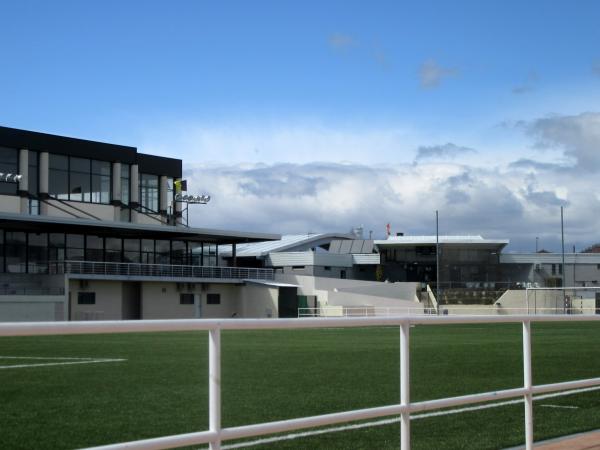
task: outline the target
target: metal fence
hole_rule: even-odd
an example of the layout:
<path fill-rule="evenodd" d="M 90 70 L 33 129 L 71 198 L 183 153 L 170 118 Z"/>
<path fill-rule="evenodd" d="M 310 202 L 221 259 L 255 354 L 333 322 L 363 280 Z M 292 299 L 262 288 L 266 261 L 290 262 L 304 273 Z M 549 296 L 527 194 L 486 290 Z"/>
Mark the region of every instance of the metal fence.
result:
<path fill-rule="evenodd" d="M 98 447 L 97 450 L 152 449 L 170 448 L 208 443 L 211 450 L 219 450 L 224 441 L 394 415 L 401 415 L 400 450 L 409 450 L 411 446 L 410 414 L 456 406 L 519 397 L 524 397 L 525 444 L 527 450 L 533 449 L 533 395 L 600 385 L 600 378 L 587 379 L 534 386 L 532 382 L 531 343 L 531 322 L 600 321 L 599 316 L 523 316 L 428 316 L 282 319 L 203 319 L 136 321 L 16 323 L 0 323 L 0 336 L 23 336 L 69 334 L 206 330 L 209 334 L 209 429 L 196 432 L 114 444 Z M 285 420 L 242 426 L 223 428 L 221 422 L 221 330 L 306 329 L 337 327 L 345 327 L 399 326 L 400 334 L 400 402 L 391 405 Z M 477 324 L 483 323 L 522 323 L 523 363 L 523 387 L 419 402 L 410 402 L 410 326 L 417 325 Z"/>
<path fill-rule="evenodd" d="M 159 264 L 127 263 L 83 261 L 59 261 L 50 263 L 50 274 L 57 274 L 96 275 L 105 276 L 146 277 L 187 278 L 237 279 L 274 280 L 274 274 L 273 269 L 232 267 L 185 265 Z"/>
<path fill-rule="evenodd" d="M 65 294 L 65 290 L 64 287 L 53 286 L 43 287 L 14 286 L 8 286 L 6 287 L 0 287 L 0 296 L 5 295 L 13 295 L 36 296 L 61 296 Z"/>

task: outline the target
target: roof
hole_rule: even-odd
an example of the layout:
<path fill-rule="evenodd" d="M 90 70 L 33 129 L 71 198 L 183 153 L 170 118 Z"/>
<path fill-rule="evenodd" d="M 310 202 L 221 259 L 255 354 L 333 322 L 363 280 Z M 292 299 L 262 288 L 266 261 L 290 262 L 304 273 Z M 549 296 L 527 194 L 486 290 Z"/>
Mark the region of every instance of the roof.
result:
<path fill-rule="evenodd" d="M 446 235 L 439 235 L 439 244 L 471 245 L 504 246 L 509 243 L 509 239 L 485 239 L 479 235 L 470 236 Z M 422 235 L 420 236 L 391 236 L 384 240 L 376 240 L 374 244 L 381 247 L 390 246 L 413 245 L 436 245 L 436 235 Z"/>
<path fill-rule="evenodd" d="M 210 242 L 220 244 L 255 242 L 269 240 L 278 240 L 282 236 L 274 234 L 201 228 L 191 228 L 180 226 L 174 226 L 143 224 L 138 224 L 126 222 L 103 221 L 90 219 L 68 218 L 49 216 L 35 216 L 1 212 L 0 217 L 0 226 L 6 229 L 13 229 L 19 231 L 48 232 L 77 233 L 92 233 L 100 235 L 105 235 L 117 233 L 120 237 L 159 239 L 184 239 L 194 241 Z"/>
<path fill-rule="evenodd" d="M 335 239 L 352 239 L 354 235 L 335 233 L 312 233 L 299 235 L 282 235 L 279 240 L 236 245 L 236 257 L 263 257 L 273 252 L 292 251 L 300 251 L 307 250 L 312 247 L 317 247 L 321 245 L 328 244 Z M 224 246 L 220 249 L 220 254 L 224 256 L 231 256 L 232 251 L 231 246 Z"/>
<path fill-rule="evenodd" d="M 300 285 L 273 281 L 259 280 L 251 279 L 247 279 L 243 281 L 247 284 L 255 284 L 267 286 L 272 287 L 293 287 L 298 288 L 299 286 Z"/>
<path fill-rule="evenodd" d="M 26 149 L 64 155 L 108 161 L 118 161 L 129 164 L 138 164 L 140 173 L 166 175 L 177 178 L 182 177 L 182 161 L 178 159 L 139 153 L 135 147 L 88 140 L 45 133 L 0 126 L 0 146 L 18 149 Z"/>
<path fill-rule="evenodd" d="M 547 264 L 562 263 L 562 253 L 552 253 L 548 252 L 542 253 L 502 253 L 500 256 L 500 263 L 507 264 Z M 600 264 L 600 254 L 596 253 L 565 253 L 565 264 Z"/>

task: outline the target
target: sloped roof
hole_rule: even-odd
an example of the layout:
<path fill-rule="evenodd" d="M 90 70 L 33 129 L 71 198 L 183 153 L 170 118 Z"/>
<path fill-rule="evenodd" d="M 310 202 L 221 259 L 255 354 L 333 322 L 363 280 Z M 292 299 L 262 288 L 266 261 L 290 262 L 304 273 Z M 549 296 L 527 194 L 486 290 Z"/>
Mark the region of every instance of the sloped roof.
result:
<path fill-rule="evenodd" d="M 263 257 L 273 252 L 292 251 L 302 251 L 314 246 L 318 246 L 326 244 L 335 239 L 353 239 L 353 235 L 341 233 L 316 233 L 314 234 L 290 235 L 283 235 L 280 240 L 267 241 L 263 242 L 237 244 L 236 249 L 236 255 L 239 257 Z M 231 256 L 232 250 L 231 245 L 224 245 L 219 248 L 219 253 L 224 256 Z"/>

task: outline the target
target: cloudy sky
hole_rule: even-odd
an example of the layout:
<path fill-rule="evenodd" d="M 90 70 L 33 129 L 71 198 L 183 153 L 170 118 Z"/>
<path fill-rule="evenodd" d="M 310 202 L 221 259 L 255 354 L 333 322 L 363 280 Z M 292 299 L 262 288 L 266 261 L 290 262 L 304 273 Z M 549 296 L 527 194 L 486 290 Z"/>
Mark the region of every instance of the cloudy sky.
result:
<path fill-rule="evenodd" d="M 136 146 L 143 152 L 182 158 L 192 192 L 211 194 L 213 202 L 192 212 L 192 225 L 284 233 L 347 231 L 358 224 L 382 238 L 388 221 L 394 233 L 433 234 L 435 211 L 439 209 L 442 234 L 475 234 L 512 240 L 509 250 L 526 252 L 535 248 L 535 236 L 547 250 L 560 249 L 560 206 L 565 206 L 565 236 L 568 250 L 600 241 L 600 119 L 600 3 L 593 1 L 418 1 L 174 1 L 74 1 L 22 1 L 1 4 L 0 125 Z"/>

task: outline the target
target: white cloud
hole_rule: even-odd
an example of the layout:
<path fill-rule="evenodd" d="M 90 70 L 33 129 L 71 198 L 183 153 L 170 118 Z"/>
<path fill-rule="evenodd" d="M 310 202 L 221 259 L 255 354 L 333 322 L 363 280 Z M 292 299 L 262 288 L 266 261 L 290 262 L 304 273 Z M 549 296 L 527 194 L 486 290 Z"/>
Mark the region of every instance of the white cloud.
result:
<path fill-rule="evenodd" d="M 600 168 L 600 113 L 592 112 L 587 112 L 576 115 L 566 116 L 555 115 L 520 124 L 530 135 L 536 139 L 536 147 L 543 150 L 548 149 L 557 149 L 563 151 L 565 156 L 571 159 L 575 168 L 581 171 L 596 170 Z"/>
<path fill-rule="evenodd" d="M 416 144 L 416 133 L 408 128 L 396 127 L 378 127 L 340 126 L 334 127 L 311 123 L 297 123 L 295 124 L 263 124 L 256 126 L 251 124 L 213 125 L 202 126 L 192 125 L 162 128 L 147 131 L 140 147 L 146 152 L 183 158 L 185 163 L 202 161 L 228 163 L 232 161 L 252 163 L 268 162 L 307 163 L 314 161 L 350 161 L 367 163 L 388 161 L 391 157 L 395 162 L 407 162 L 411 160 Z"/>
<path fill-rule="evenodd" d="M 445 78 L 455 76 L 458 72 L 456 68 L 442 67 L 435 60 L 431 59 L 426 61 L 420 66 L 419 77 L 421 87 L 427 89 L 438 87 Z"/>
<path fill-rule="evenodd" d="M 283 233 L 299 233 L 325 231 L 348 231 L 351 227 L 362 224 L 377 237 L 383 237 L 385 224 L 391 222 L 393 230 L 416 234 L 434 233 L 434 210 L 440 210 L 442 233 L 473 234 L 512 239 L 514 249 L 531 250 L 530 245 L 538 235 L 547 248 L 559 243 L 559 206 L 566 205 L 566 234 L 568 243 L 579 247 L 598 240 L 597 231 L 600 227 L 600 219 L 592 212 L 600 208 L 600 201 L 588 187 L 595 182 L 593 175 L 583 177 L 573 173 L 566 175 L 547 169 L 542 173 L 521 167 L 494 167 L 484 168 L 451 163 L 382 166 L 358 164 L 313 163 L 309 164 L 213 165 L 192 167 L 186 174 L 194 191 L 210 193 L 213 199 L 209 205 L 198 208 L 192 212 L 193 225 Z"/>
<path fill-rule="evenodd" d="M 472 153 L 477 153 L 474 149 L 462 146 L 458 146 L 452 143 L 447 143 L 442 145 L 426 146 L 420 146 L 417 150 L 417 155 L 415 160 L 418 161 L 429 159 L 453 159 L 461 155 Z"/>

